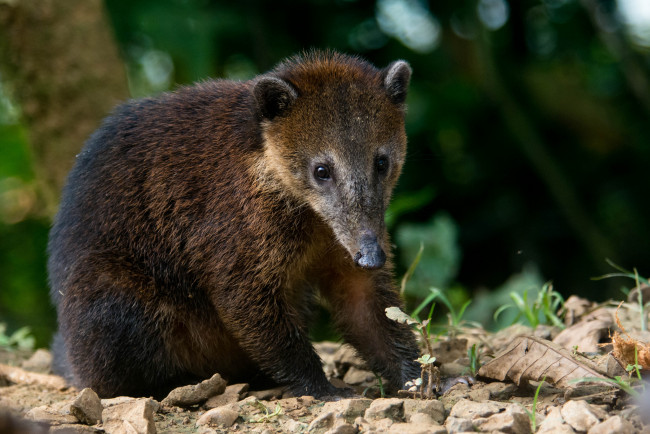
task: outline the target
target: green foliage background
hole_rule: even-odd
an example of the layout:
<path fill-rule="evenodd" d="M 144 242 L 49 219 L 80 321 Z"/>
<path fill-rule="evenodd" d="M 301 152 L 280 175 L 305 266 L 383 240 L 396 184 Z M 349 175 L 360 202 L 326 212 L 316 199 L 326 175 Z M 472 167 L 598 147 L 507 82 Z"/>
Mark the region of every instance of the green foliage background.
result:
<path fill-rule="evenodd" d="M 576 293 L 598 300 L 617 295 L 615 281 L 591 282 L 589 278 L 607 271 L 606 257 L 628 268 L 649 272 L 648 180 L 650 113 L 650 42 L 625 24 L 614 0 L 497 0 L 428 2 L 417 0 L 260 1 L 172 0 L 104 0 L 126 68 L 132 96 L 149 95 L 209 77 L 247 79 L 265 71 L 285 57 L 315 46 L 359 54 L 381 67 L 400 57 L 410 62 L 414 71 L 408 103 L 409 157 L 387 219 L 397 245 L 399 271 L 404 271 L 423 242 L 426 251 L 407 292 L 413 303 L 433 285 L 454 290 L 459 302 L 477 293 L 476 302 L 487 299 L 486 292 L 500 287 L 523 290 L 552 278 L 556 289 L 565 295 Z M 20 201 L 29 200 L 33 176 L 27 136 L 20 122 L 20 109 L 0 92 L 0 322 L 8 322 L 11 330 L 26 324 L 33 326 L 39 345 L 46 345 L 56 320 L 48 300 L 45 267 L 45 249 L 49 219 L 36 212 L 21 213 Z"/>

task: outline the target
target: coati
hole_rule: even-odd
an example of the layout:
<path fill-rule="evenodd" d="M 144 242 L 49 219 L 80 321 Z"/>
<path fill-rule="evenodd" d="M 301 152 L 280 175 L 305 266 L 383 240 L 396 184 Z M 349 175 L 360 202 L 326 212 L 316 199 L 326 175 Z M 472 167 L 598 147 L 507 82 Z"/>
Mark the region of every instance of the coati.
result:
<path fill-rule="evenodd" d="M 386 318 L 385 308 L 402 304 L 393 283 L 390 247 L 383 217 L 406 156 L 404 110 L 411 69 L 405 61 L 396 61 L 381 71 L 359 58 L 332 52 L 313 51 L 287 60 L 270 72 L 245 82 L 210 80 L 157 97 L 130 101 L 117 108 L 88 140 L 69 175 L 49 240 L 49 274 L 52 300 L 57 305 L 59 330 L 54 342 L 55 369 L 77 387 L 91 387 L 101 396 L 163 396 L 172 388 L 219 373 L 231 382 L 265 378 L 289 387 L 296 395 L 333 396 L 345 393 L 328 382 L 308 337 L 308 316 L 316 291 L 329 305 L 336 328 L 373 369 L 397 388 L 419 375 L 417 345 L 409 328 Z"/>

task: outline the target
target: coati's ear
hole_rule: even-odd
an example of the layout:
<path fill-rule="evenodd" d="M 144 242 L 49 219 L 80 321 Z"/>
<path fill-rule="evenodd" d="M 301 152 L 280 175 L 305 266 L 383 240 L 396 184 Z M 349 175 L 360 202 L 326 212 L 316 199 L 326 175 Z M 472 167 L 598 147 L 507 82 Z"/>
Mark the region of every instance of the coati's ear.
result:
<path fill-rule="evenodd" d="M 270 120 L 288 110 L 297 97 L 297 93 L 291 85 L 285 81 L 274 77 L 263 77 L 255 84 L 254 93 L 257 103 L 262 114 L 266 118 Z"/>
<path fill-rule="evenodd" d="M 412 71 L 410 65 L 401 59 L 390 64 L 384 71 L 384 86 L 387 91 L 390 98 L 395 104 L 401 104 L 405 103 L 409 83 Z"/>

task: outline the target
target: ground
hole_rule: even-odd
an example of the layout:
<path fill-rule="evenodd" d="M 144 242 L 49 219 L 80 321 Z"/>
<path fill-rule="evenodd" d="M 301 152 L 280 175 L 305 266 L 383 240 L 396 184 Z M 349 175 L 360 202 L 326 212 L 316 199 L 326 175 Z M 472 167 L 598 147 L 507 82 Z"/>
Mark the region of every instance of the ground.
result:
<path fill-rule="evenodd" d="M 277 433 L 283 432 L 350 433 L 362 432 L 437 433 L 473 431 L 522 433 L 543 432 L 633 433 L 650 431 L 643 416 L 648 413 L 642 385 L 627 391 L 621 389 L 638 384 L 629 379 L 643 373 L 624 361 L 625 344 L 635 347 L 638 367 L 645 368 L 641 359 L 648 338 L 641 330 L 638 304 L 628 302 L 619 309 L 572 298 L 566 305 L 565 328 L 540 325 L 534 330 L 517 324 L 494 334 L 476 328 L 454 329 L 456 336 L 441 336 L 432 346 L 436 369 L 443 377 L 437 395 L 423 398 L 418 388 L 382 398 L 377 378 L 367 370 L 349 346 L 327 342 L 315 344 L 324 362 L 325 372 L 337 386 L 350 385 L 359 396 L 326 403 L 310 397 L 294 397 L 282 389 L 251 392 L 246 384 L 227 385 L 218 375 L 199 385 L 179 389 L 160 403 L 148 398 L 120 398 L 101 400 L 90 390 L 79 391 L 65 386 L 60 378 L 49 374 L 49 353 L 44 350 L 29 352 L 0 349 L 0 432 L 76 432 L 141 433 L 242 432 Z M 478 351 L 478 360 L 467 355 L 473 344 Z M 18 418 L 34 421 L 15 429 Z M 477 372 L 471 372 L 472 361 L 483 367 Z M 618 387 L 609 383 L 618 376 Z M 629 393 L 642 395 L 636 399 Z"/>

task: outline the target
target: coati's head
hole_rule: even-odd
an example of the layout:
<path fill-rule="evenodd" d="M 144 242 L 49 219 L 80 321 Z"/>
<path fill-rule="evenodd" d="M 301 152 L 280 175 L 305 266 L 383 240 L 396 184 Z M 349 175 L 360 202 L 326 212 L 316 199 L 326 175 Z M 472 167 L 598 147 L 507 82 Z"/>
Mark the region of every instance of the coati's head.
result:
<path fill-rule="evenodd" d="M 381 71 L 360 59 L 339 54 L 317 52 L 285 62 L 269 74 L 261 77 L 255 82 L 254 93 L 262 121 L 264 141 L 264 170 L 295 198 L 309 205 L 331 228 L 337 239 L 348 252 L 356 265 L 368 269 L 381 268 L 386 260 L 386 242 L 384 216 L 393 189 L 399 176 L 406 155 L 406 137 L 404 129 L 404 106 L 411 70 L 405 61 L 396 61 Z"/>

